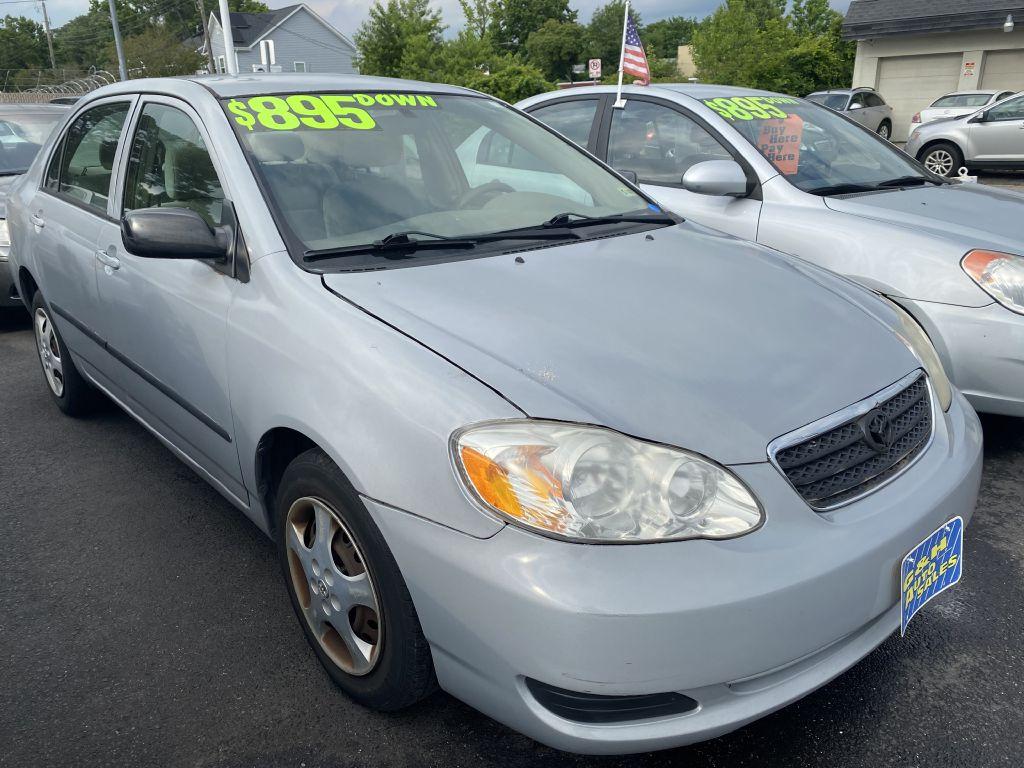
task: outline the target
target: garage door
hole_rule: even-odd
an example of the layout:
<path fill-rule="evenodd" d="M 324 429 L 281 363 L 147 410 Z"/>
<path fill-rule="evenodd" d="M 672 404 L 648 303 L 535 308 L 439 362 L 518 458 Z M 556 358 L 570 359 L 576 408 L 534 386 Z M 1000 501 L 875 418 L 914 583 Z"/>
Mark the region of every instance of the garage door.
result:
<path fill-rule="evenodd" d="M 955 53 L 883 58 L 879 62 L 879 92 L 894 109 L 893 140 L 903 141 L 907 138 L 913 114 L 926 107 L 941 95 L 956 90 L 958 84 L 962 55 Z"/>
<path fill-rule="evenodd" d="M 1002 50 L 988 52 L 985 59 L 982 80 L 982 87 L 988 89 L 1003 89 L 1017 91 L 1024 90 L 1024 50 Z"/>

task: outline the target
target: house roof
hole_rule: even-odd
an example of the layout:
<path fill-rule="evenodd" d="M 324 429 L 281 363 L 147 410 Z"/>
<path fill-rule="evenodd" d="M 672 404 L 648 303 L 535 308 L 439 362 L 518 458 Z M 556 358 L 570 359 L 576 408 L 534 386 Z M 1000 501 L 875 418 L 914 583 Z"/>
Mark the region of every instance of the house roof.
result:
<path fill-rule="evenodd" d="M 275 9 L 265 13 L 247 13 L 229 12 L 233 39 L 236 46 L 249 48 L 261 38 L 266 31 L 275 26 L 301 6 L 297 4 Z M 213 15 L 220 24 L 221 21 L 219 11 L 214 11 Z"/>
<path fill-rule="evenodd" d="M 1020 23 L 1024 23 L 1024 0 L 852 0 L 844 20 L 841 36 L 846 39 L 861 39 L 891 36 L 963 31 L 982 29 L 999 29 L 1010 14 Z"/>

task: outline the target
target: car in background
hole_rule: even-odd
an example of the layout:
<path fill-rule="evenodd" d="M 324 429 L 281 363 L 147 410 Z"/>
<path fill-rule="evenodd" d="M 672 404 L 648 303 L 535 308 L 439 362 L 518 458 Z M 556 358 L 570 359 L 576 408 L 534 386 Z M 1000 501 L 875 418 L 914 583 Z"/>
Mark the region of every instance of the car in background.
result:
<path fill-rule="evenodd" d="M 891 138 L 893 129 L 893 110 L 873 88 L 864 87 L 849 89 L 835 89 L 811 93 L 806 98 L 843 114 L 887 140 Z"/>
<path fill-rule="evenodd" d="M 1001 90 L 974 90 L 972 91 L 960 91 L 947 94 L 935 100 L 929 107 L 914 114 L 911 120 L 912 127 L 916 125 L 926 124 L 935 120 L 970 114 L 981 108 L 988 107 L 1013 95 L 1015 91 Z"/>
<path fill-rule="evenodd" d="M 28 169 L 43 143 L 54 127 L 67 113 L 67 107 L 45 104 L 9 104 L 0 106 L 0 309 L 11 309 L 22 308 L 23 304 L 18 294 L 16 282 L 8 271 L 10 240 L 6 216 L 5 198 L 11 183 Z"/>
<path fill-rule="evenodd" d="M 1024 169 L 1024 92 L 991 106 L 973 111 L 969 114 L 919 125 L 911 133 L 904 148 L 906 152 L 921 161 L 929 171 L 942 176 L 955 176 L 960 168 L 996 170 L 1003 169 L 1017 170 Z"/>
<path fill-rule="evenodd" d="M 799 259 L 680 220 L 558 133 L 489 96 L 452 86 L 359 76 L 305 75 L 132 79 L 87 95 L 11 195 L 12 255 L 31 305 L 45 388 L 59 409 L 82 414 L 95 387 L 107 393 L 269 534 L 301 630 L 332 679 L 358 703 L 387 711 L 411 705 L 440 687 L 519 731 L 560 749 L 598 753 L 645 752 L 718 736 L 801 697 L 841 673 L 886 639 L 940 586 L 953 585 L 960 570 L 937 569 L 936 553 L 956 554 L 976 499 L 981 469 L 981 423 L 947 378 L 930 342 L 900 307 Z M 248 626 L 240 654 L 260 640 Z"/>
<path fill-rule="evenodd" d="M 1024 195 L 986 185 L 953 183 L 933 174 L 899 149 L 838 113 L 813 102 L 769 92 L 708 84 L 681 84 L 623 88 L 624 108 L 616 108 L 614 86 L 589 87 L 585 93 L 552 92 L 521 101 L 517 106 L 581 143 L 672 211 L 707 226 L 792 254 L 848 277 L 902 305 L 929 334 L 951 376 L 979 411 L 1024 416 Z M 1006 132 L 1024 138 L 1024 97 L 1020 116 Z M 952 123 L 933 123 L 917 130 L 927 132 Z M 1006 101 L 989 111 L 1019 108 Z M 985 123 L 974 127 L 986 130 L 1003 124 Z"/>

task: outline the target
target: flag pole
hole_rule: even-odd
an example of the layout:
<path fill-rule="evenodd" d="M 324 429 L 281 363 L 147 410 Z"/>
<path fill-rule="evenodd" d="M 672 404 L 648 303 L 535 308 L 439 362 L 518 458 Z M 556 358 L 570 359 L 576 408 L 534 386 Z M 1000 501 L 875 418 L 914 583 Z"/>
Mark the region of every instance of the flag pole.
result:
<path fill-rule="evenodd" d="M 626 31 L 628 23 L 629 1 L 626 0 L 625 5 L 622 38 L 620 49 L 620 59 L 618 73 L 618 78 L 617 97 L 613 107 L 621 109 L 625 107 L 625 102 L 622 98 L 621 93 L 623 77 L 624 54 L 626 38 Z"/>

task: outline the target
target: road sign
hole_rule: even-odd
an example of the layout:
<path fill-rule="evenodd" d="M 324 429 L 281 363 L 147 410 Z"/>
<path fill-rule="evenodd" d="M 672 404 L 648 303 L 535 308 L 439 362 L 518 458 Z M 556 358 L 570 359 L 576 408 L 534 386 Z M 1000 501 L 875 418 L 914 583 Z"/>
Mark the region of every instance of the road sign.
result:
<path fill-rule="evenodd" d="M 595 79 L 600 79 L 602 70 L 601 65 L 601 59 L 590 59 L 588 62 L 588 69 L 590 78 Z"/>

